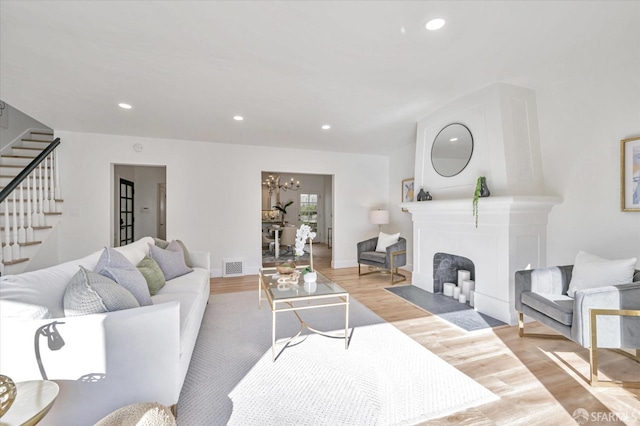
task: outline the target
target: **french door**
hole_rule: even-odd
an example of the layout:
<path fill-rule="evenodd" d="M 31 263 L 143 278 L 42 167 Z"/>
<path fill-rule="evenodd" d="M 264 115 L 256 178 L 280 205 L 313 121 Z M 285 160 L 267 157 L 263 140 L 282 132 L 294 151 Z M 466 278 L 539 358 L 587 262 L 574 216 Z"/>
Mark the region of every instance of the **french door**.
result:
<path fill-rule="evenodd" d="M 120 246 L 122 246 L 134 242 L 134 183 L 130 181 L 120 178 L 120 205 L 119 209 L 120 219 Z"/>
<path fill-rule="evenodd" d="M 318 194 L 300 194 L 300 223 L 309 225 L 313 232 L 317 232 L 318 220 Z"/>

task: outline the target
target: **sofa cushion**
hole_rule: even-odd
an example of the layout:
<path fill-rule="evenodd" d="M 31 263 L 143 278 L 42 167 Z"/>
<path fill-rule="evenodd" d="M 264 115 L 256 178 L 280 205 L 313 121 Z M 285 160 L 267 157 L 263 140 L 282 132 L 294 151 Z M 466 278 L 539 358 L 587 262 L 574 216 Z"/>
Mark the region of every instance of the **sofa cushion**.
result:
<path fill-rule="evenodd" d="M 566 295 L 553 294 L 549 293 L 544 293 L 524 292 L 522 295 L 522 303 L 543 314 L 565 325 L 570 326 L 572 323 L 574 299 Z"/>
<path fill-rule="evenodd" d="M 166 279 L 159 265 L 153 258 L 147 256 L 138 264 L 137 268 L 141 273 L 145 279 L 151 296 L 155 295 L 161 289 L 166 285 Z"/>
<path fill-rule="evenodd" d="M 111 279 L 84 268 L 80 266 L 80 270 L 76 273 L 67 286 L 64 296 L 64 310 L 66 316 L 77 316 L 116 311 L 130 308 L 139 307 L 139 303 L 131 293 Z"/>
<path fill-rule="evenodd" d="M 203 268 L 195 268 L 192 273 L 175 278 L 167 282 L 166 285 L 156 294 L 185 293 L 203 293 L 203 281 L 205 282 L 209 280 L 209 271 Z"/>
<path fill-rule="evenodd" d="M 613 260 L 609 260 L 581 251 L 576 256 L 573 268 L 571 280 L 567 294 L 573 298 L 576 291 L 610 285 L 626 284 L 633 282 L 636 262 L 636 258 Z"/>
<path fill-rule="evenodd" d="M 400 233 L 392 234 L 388 234 L 381 232 L 379 234 L 375 251 L 385 253 L 387 247 L 394 244 L 398 242 Z"/>
<path fill-rule="evenodd" d="M 151 296 L 147 282 L 142 274 L 124 255 L 112 248 L 106 246 L 96 266 L 95 271 L 102 275 L 107 277 L 121 285 L 132 293 L 141 306 L 146 306 L 152 304 Z"/>
<path fill-rule="evenodd" d="M 380 263 L 384 265 L 385 263 L 386 257 L 386 253 L 374 252 L 363 252 L 360 256 L 361 260 L 367 260 L 373 262 Z"/>
<path fill-rule="evenodd" d="M 189 267 L 193 267 L 193 263 L 189 252 L 185 244 L 180 240 L 172 240 L 177 242 L 180 246 L 182 248 L 185 260 L 185 264 Z M 158 238 L 154 238 L 155 245 L 160 248 L 165 249 L 169 246 L 170 242 Z"/>
<path fill-rule="evenodd" d="M 162 249 L 154 245 L 150 246 L 150 257 L 156 261 L 160 267 L 164 275 L 166 280 L 170 280 L 174 278 L 188 273 L 194 270 L 186 265 L 184 258 L 183 250 L 177 242 L 173 241 L 168 245 L 167 249 Z"/>

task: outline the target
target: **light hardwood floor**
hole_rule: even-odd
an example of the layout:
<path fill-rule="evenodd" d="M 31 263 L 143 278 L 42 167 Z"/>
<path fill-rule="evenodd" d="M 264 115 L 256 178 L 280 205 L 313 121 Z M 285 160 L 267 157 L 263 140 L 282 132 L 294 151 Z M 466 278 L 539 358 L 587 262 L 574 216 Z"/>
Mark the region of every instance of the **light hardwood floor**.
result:
<path fill-rule="evenodd" d="M 567 340 L 553 340 L 534 338 L 518 338 L 518 326 L 505 326 L 484 331 L 466 332 L 384 290 L 388 285 L 388 275 L 375 274 L 359 277 L 356 268 L 330 269 L 330 252 L 323 244 L 314 244 L 314 266 L 350 292 L 352 296 L 422 345 L 500 397 L 499 401 L 457 413 L 448 417 L 424 423 L 430 425 L 576 425 L 573 414 L 579 408 L 585 409 L 590 415 L 588 425 L 640 425 L 640 389 L 591 388 L 585 380 L 589 372 L 588 351 Z M 601 378 L 609 377 L 640 381 L 640 364 L 607 350 L 600 350 L 599 354 Z M 212 293 L 257 290 L 257 275 L 240 277 L 211 279 Z M 552 331 L 537 323 L 527 324 L 527 331 L 545 333 Z M 410 273 L 408 280 L 396 285 L 407 285 L 411 282 Z"/>

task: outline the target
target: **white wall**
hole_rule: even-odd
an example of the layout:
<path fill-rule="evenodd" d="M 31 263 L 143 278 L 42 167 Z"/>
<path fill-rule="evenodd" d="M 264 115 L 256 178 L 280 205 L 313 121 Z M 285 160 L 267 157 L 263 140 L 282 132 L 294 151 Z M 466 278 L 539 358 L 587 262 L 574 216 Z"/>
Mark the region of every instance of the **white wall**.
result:
<path fill-rule="evenodd" d="M 383 232 L 392 233 L 400 232 L 401 236 L 407 240 L 407 265 L 402 269 L 413 270 L 413 225 L 411 214 L 407 212 L 403 212 L 399 205 L 402 200 L 402 190 L 401 183 L 403 179 L 414 177 L 415 161 L 415 153 L 416 147 L 415 142 L 402 147 L 396 148 L 390 156 L 389 161 L 390 165 L 389 180 L 389 200 L 388 207 L 390 214 L 390 223 L 387 225 L 383 225 Z M 416 187 L 416 195 L 421 187 Z"/>
<path fill-rule="evenodd" d="M 548 265 L 572 264 L 578 250 L 585 250 L 606 258 L 622 258 L 637 257 L 640 261 L 640 212 L 620 212 L 620 140 L 640 135 L 640 63 L 632 66 L 622 66 L 616 63 L 597 73 L 588 69 L 581 75 L 537 91 L 541 140 L 543 170 L 548 193 L 561 195 L 563 203 L 553 208 L 549 217 L 548 234 Z"/>
<path fill-rule="evenodd" d="M 371 236 L 372 227 L 368 222 L 368 211 L 381 203 L 385 203 L 389 188 L 388 157 L 382 156 L 294 150 L 223 144 L 56 131 L 62 142 L 60 146 L 61 177 L 65 214 L 61 223 L 59 259 L 52 259 L 52 263 L 80 257 L 109 244 L 113 229 L 111 217 L 113 191 L 112 164 L 166 165 L 167 201 L 167 239 L 181 238 L 191 250 L 208 250 L 211 254 L 213 272 L 220 275 L 223 258 L 244 258 L 249 272 L 255 273 L 261 262 L 260 242 L 261 222 L 259 213 L 261 209 L 261 192 L 258 185 L 261 179 L 261 171 L 274 164 L 284 173 L 304 173 L 333 175 L 334 227 L 333 267 L 356 266 L 356 243 Z M 135 143 L 143 143 L 144 149 L 139 153 L 132 148 Z"/>

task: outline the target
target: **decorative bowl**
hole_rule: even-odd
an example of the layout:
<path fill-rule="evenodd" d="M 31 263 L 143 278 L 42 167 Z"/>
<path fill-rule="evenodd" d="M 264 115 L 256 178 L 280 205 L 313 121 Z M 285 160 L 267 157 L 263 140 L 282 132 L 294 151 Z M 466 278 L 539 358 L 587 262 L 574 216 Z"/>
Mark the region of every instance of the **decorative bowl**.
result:
<path fill-rule="evenodd" d="M 5 414 L 10 407 L 14 401 L 17 393 L 16 387 L 13 381 L 8 377 L 0 374 L 0 417 Z"/>
<path fill-rule="evenodd" d="M 284 263 L 276 266 L 277 271 L 281 274 L 290 274 L 294 272 L 296 267 L 295 263 L 289 262 L 288 263 Z"/>

